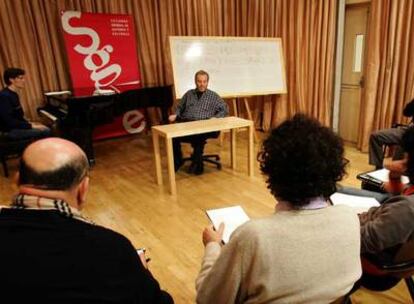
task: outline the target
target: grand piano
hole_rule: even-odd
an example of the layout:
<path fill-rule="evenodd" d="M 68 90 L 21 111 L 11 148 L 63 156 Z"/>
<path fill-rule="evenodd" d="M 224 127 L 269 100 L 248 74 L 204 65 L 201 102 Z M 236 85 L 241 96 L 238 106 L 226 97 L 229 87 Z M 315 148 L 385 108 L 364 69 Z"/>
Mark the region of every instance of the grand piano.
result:
<path fill-rule="evenodd" d="M 45 106 L 38 108 L 38 114 L 51 123 L 55 124 L 61 136 L 78 144 L 85 152 L 91 165 L 94 164 L 95 160 L 92 135 L 94 128 L 100 125 L 110 123 L 117 116 L 129 111 L 144 108 L 156 107 L 160 108 L 162 117 L 162 123 L 168 123 L 168 110 L 173 104 L 172 85 L 167 86 L 147 87 L 138 89 L 128 90 L 118 94 L 90 96 L 52 95 L 46 95 L 46 102 Z"/>

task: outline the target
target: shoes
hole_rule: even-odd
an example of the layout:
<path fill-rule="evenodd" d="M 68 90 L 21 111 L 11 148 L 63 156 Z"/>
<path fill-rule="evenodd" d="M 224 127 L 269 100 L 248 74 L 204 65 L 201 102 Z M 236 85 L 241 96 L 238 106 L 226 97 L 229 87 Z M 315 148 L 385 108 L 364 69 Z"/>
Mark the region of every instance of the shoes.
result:
<path fill-rule="evenodd" d="M 197 166 L 197 163 L 193 161 L 192 161 L 189 167 L 188 168 L 187 172 L 191 174 L 192 174 L 194 173 Z"/>
<path fill-rule="evenodd" d="M 203 174 L 204 170 L 204 165 L 202 161 L 200 162 L 193 161 L 189 167 L 188 169 L 188 173 L 192 174 L 199 175 Z"/>
<path fill-rule="evenodd" d="M 204 167 L 203 162 L 199 162 L 201 163 L 198 163 L 194 171 L 195 176 L 196 175 L 199 175 L 203 174 L 204 170 Z"/>
<path fill-rule="evenodd" d="M 184 163 L 184 161 L 180 160 L 182 161 L 175 161 L 174 164 L 174 169 L 176 173 L 179 169 Z"/>

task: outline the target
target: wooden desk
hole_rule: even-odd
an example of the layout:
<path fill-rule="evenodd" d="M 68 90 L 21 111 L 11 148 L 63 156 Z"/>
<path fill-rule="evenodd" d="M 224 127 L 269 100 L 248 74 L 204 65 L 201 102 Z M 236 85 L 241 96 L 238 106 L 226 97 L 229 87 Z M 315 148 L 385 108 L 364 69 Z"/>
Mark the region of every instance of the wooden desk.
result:
<path fill-rule="evenodd" d="M 152 127 L 152 134 L 154 150 L 157 184 L 162 186 L 161 157 L 159 143 L 159 137 L 161 136 L 165 138 L 166 144 L 168 168 L 168 172 L 170 188 L 170 193 L 175 196 L 176 194 L 176 188 L 174 164 L 173 149 L 172 141 L 174 137 L 179 137 L 229 129 L 231 132 L 231 166 L 234 170 L 236 167 L 236 129 L 241 128 L 248 128 L 248 172 L 249 176 L 253 176 L 254 169 L 253 166 L 254 157 L 253 138 L 253 121 L 235 117 L 227 117 L 223 118 L 216 118 L 212 119 L 155 126 Z"/>

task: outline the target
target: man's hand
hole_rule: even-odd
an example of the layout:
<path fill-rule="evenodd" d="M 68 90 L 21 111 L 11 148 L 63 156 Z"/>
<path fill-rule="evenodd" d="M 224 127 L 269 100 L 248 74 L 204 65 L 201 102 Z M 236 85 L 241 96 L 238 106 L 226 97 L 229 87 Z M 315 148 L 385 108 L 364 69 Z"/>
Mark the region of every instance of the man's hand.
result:
<path fill-rule="evenodd" d="M 203 232 L 202 237 L 204 246 L 205 246 L 210 242 L 216 242 L 220 244 L 221 244 L 223 235 L 224 227 L 224 223 L 220 223 L 218 231 L 215 231 L 213 227 L 213 226 L 206 227 Z"/>
<path fill-rule="evenodd" d="M 407 163 L 408 157 L 406 156 L 401 160 L 385 161 L 384 163 L 384 167 L 389 170 L 393 172 L 397 172 L 401 174 L 401 175 L 405 173 L 407 168 Z"/>
<path fill-rule="evenodd" d="M 402 193 L 404 189 L 404 185 L 401 180 L 402 172 L 396 171 L 390 171 L 389 174 L 389 181 L 383 183 L 382 188 L 389 193 L 394 194 L 392 195 L 397 195 Z"/>
<path fill-rule="evenodd" d="M 137 252 L 140 259 L 143 265 L 147 270 L 148 268 L 147 259 L 145 255 L 145 251 L 143 250 L 138 250 L 138 252 Z"/>
<path fill-rule="evenodd" d="M 169 122 L 171 122 L 171 123 L 176 121 L 176 119 L 177 115 L 170 115 L 168 118 Z"/>

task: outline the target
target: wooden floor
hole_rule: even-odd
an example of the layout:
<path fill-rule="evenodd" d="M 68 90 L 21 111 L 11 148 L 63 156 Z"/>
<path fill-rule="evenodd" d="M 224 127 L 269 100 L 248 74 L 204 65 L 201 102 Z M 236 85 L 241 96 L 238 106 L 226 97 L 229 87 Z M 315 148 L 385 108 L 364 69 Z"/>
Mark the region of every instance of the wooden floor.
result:
<path fill-rule="evenodd" d="M 149 134 L 104 141 L 95 144 L 96 158 L 97 162 L 91 173 L 91 189 L 84 213 L 98 224 L 108 227 L 121 233 L 128 237 L 136 247 L 146 247 L 151 258 L 150 269 L 163 288 L 170 292 L 177 303 L 193 303 L 195 295 L 194 281 L 198 272 L 203 251 L 201 236 L 202 229 L 209 223 L 205 213 L 206 209 L 235 205 L 242 205 L 249 216 L 254 219 L 274 212 L 275 201 L 267 189 L 256 163 L 255 168 L 255 177 L 251 178 L 247 176 L 247 137 L 244 131 L 238 135 L 238 169 L 234 171 L 230 169 L 230 158 L 228 133 L 222 146 L 215 139 L 206 146 L 207 153 L 219 153 L 222 158 L 223 168 L 220 172 L 214 167 L 206 166 L 205 173 L 201 176 L 188 175 L 183 167 L 177 174 L 177 198 L 172 198 L 168 193 L 166 186 L 159 188 L 155 182 L 155 171 L 153 163 L 152 142 Z M 357 292 L 353 297 L 353 303 L 410 303 L 409 296 L 403 283 L 392 290 L 382 294 L 371 294 L 363 290 Z M 353 148 L 347 148 L 347 157 L 350 161 L 347 178 L 343 181 L 343 185 L 360 186 L 355 177 L 357 173 L 371 169 L 367 160 L 367 155 L 359 152 Z M 0 200 L 7 204 L 16 189 L 12 184 L 12 178 L 7 179 L 0 176 Z M 17 160 L 9 160 L 9 166 L 13 174 L 17 169 Z M 162 164 L 166 168 L 165 157 Z M 189 152 L 189 146 L 183 150 Z"/>

